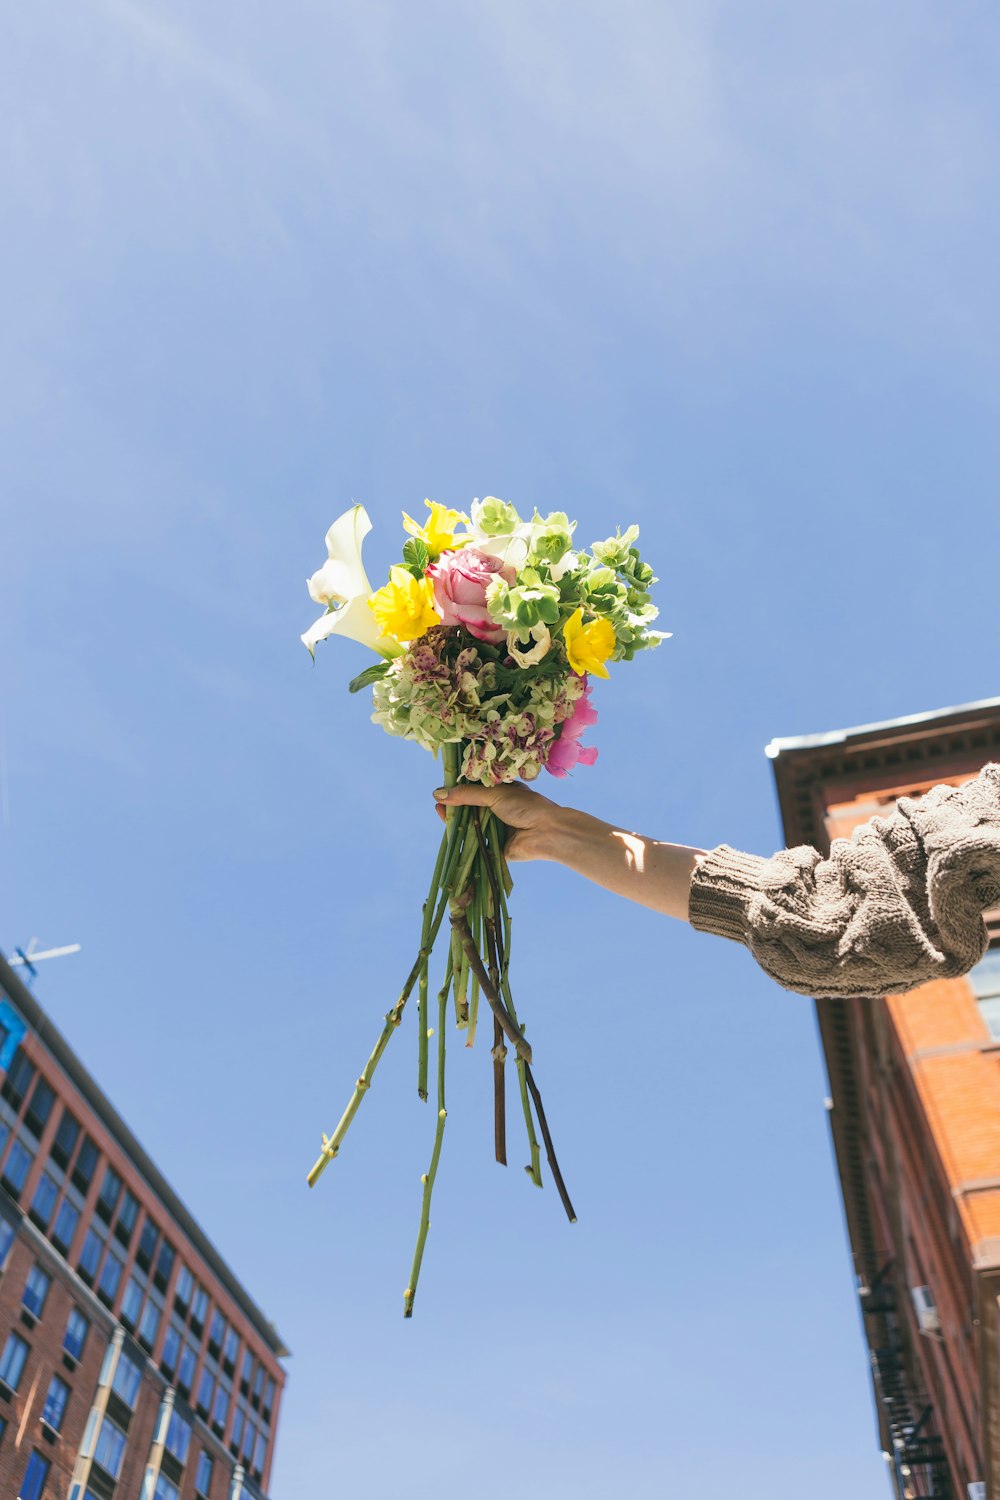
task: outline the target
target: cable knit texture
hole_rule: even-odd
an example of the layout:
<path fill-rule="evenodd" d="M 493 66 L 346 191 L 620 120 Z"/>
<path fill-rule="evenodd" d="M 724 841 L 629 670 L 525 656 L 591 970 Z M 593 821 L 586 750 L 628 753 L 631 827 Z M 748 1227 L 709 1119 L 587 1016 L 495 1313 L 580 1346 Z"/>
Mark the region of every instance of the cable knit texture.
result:
<path fill-rule="evenodd" d="M 810 846 L 791 847 L 768 858 L 742 853 L 723 844 L 704 856 L 693 873 L 688 913 L 692 927 L 745 943 L 757 961 L 782 987 L 819 998 L 900 994 L 933 980 L 964 975 L 981 959 L 989 943 L 982 912 L 1000 902 L 1000 763 L 991 763 L 962 787 L 936 786 L 919 798 L 900 797 L 891 816 L 873 818 L 854 829 L 850 837 L 833 839 L 828 858 Z"/>

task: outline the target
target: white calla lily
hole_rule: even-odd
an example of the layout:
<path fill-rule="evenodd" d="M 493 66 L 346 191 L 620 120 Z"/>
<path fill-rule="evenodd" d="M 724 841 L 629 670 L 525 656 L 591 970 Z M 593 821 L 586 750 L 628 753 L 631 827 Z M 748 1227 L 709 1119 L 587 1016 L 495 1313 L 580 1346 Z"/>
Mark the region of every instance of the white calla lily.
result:
<path fill-rule="evenodd" d="M 539 622 L 529 628 L 519 631 L 508 631 L 506 639 L 509 654 L 520 667 L 528 667 L 539 663 L 550 650 L 552 642 L 551 632 L 545 622 Z"/>
<path fill-rule="evenodd" d="M 328 561 L 306 581 L 308 590 L 315 602 L 328 605 L 328 609 L 301 638 L 312 656 L 317 642 L 336 634 L 358 641 L 384 656 L 398 655 L 402 649 L 397 642 L 381 634 L 369 602 L 373 592 L 365 571 L 361 555 L 363 541 L 373 527 L 364 505 L 356 505 L 337 519 L 326 534 Z"/>

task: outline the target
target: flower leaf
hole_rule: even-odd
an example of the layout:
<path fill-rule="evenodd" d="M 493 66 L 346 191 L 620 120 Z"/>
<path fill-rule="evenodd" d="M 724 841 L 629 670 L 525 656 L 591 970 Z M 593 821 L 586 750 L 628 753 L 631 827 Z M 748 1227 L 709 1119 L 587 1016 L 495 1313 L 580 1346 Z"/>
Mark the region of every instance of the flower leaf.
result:
<path fill-rule="evenodd" d="M 418 579 L 422 579 L 430 557 L 429 549 L 424 541 L 416 537 L 410 537 L 403 547 L 403 563 Z"/>
<path fill-rule="evenodd" d="M 348 683 L 348 691 L 353 694 L 358 692 L 371 685 L 382 678 L 389 669 L 390 662 L 381 661 L 368 667 Z"/>

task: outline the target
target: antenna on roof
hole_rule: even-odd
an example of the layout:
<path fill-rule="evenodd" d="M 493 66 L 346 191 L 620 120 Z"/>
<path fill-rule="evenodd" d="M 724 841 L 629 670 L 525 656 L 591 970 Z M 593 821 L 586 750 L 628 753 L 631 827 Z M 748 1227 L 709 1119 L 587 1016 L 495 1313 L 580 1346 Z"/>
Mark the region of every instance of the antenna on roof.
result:
<path fill-rule="evenodd" d="M 42 951 L 38 951 L 38 939 L 34 936 L 30 941 L 26 950 L 19 947 L 15 949 L 15 954 L 9 961 L 12 966 L 24 966 L 30 975 L 29 984 L 37 975 L 35 964 L 39 961 L 71 954 L 81 951 L 81 947 L 79 943 Z"/>

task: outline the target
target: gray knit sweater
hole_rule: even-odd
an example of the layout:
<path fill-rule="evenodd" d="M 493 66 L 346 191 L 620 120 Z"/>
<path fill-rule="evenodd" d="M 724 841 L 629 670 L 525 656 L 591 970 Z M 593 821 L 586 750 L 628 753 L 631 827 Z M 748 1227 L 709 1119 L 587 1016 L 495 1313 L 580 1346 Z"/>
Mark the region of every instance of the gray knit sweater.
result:
<path fill-rule="evenodd" d="M 785 849 L 766 859 L 721 845 L 702 858 L 692 877 L 688 914 L 692 927 L 743 942 L 761 966 L 783 987 L 819 998 L 900 994 L 932 980 L 963 975 L 981 959 L 989 941 L 982 913 L 1000 901 L 1000 763 L 989 763 L 974 780 L 956 788 L 939 784 L 919 798 L 900 797 L 889 817 L 876 816 L 854 829 L 850 837 L 833 839 L 828 858 L 809 845 Z"/>

